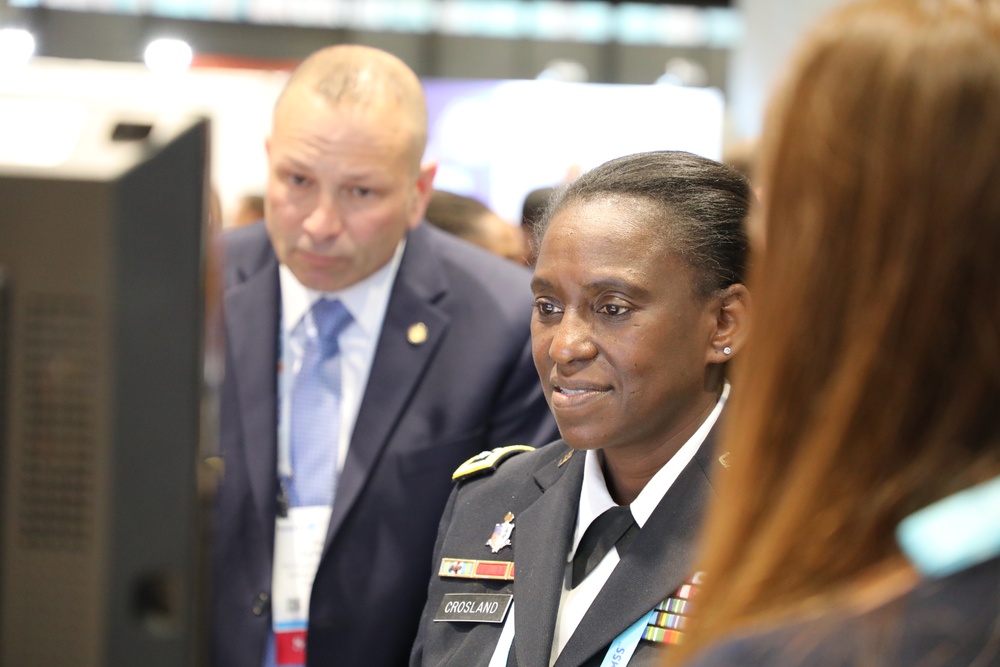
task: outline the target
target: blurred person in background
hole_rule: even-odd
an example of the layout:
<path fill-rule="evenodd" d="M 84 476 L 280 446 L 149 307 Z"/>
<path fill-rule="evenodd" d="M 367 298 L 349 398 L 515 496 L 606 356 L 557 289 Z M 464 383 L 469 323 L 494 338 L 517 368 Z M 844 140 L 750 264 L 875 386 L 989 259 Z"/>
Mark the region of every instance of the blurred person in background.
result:
<path fill-rule="evenodd" d="M 237 208 L 232 220 L 232 227 L 241 227 L 262 220 L 265 214 L 264 205 L 264 196 L 259 194 L 247 194 L 240 197 Z"/>
<path fill-rule="evenodd" d="M 522 204 L 522 215 L 520 224 L 524 248 L 524 256 L 529 266 L 534 266 L 537 250 L 535 227 L 541 219 L 553 195 L 557 189 L 553 187 L 543 187 L 532 190 L 526 195 Z"/>
<path fill-rule="evenodd" d="M 476 198 L 436 189 L 432 193 L 425 215 L 426 220 L 439 228 L 502 257 L 526 265 L 523 249 L 522 233 L 519 227 L 507 222 Z"/>
<path fill-rule="evenodd" d="M 707 572 L 705 585 L 696 601 L 691 634 L 670 663 L 707 667 L 886 665 L 951 667 L 1000 664 L 1000 203 L 1000 6 L 996 0 L 877 0 L 852 4 L 835 12 L 810 35 L 771 110 L 763 144 L 762 216 L 767 245 L 750 278 L 755 308 L 755 327 L 735 374 L 732 412 L 724 441 L 733 464 L 711 513 L 698 567 Z"/>
<path fill-rule="evenodd" d="M 753 183 L 755 178 L 755 174 L 758 157 L 758 141 L 755 139 L 747 139 L 741 141 L 735 142 L 727 146 L 723 152 L 722 162 L 732 167 L 744 175 Z"/>

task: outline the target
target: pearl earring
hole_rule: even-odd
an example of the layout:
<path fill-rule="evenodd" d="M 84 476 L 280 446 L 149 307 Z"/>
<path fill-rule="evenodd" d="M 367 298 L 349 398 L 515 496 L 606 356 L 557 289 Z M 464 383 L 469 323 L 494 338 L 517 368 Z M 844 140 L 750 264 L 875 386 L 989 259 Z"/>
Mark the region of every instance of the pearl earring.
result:
<path fill-rule="evenodd" d="M 723 353 L 728 356 L 729 355 L 730 355 L 732 351 L 730 347 L 726 346 L 723 350 Z"/>

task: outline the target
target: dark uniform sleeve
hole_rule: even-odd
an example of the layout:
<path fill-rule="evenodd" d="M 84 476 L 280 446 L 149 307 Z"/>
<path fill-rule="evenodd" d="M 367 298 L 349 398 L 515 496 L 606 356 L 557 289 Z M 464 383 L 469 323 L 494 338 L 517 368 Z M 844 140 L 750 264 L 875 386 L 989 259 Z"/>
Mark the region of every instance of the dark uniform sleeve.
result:
<path fill-rule="evenodd" d="M 453 490 L 445 507 L 440 523 L 430 566 L 431 577 L 429 589 L 433 587 L 434 579 L 437 574 L 437 564 L 440 563 L 443 542 L 448 531 L 459 490 L 457 486 Z M 423 643 L 425 639 L 425 630 L 432 622 L 434 611 L 430 604 L 426 604 L 421 617 L 419 631 L 412 650 L 409 663 L 411 667 L 418 667 L 422 664 L 423 654 Z"/>
<path fill-rule="evenodd" d="M 508 567 L 509 577 L 513 577 L 514 548 L 506 546 L 494 553 L 487 545 L 496 524 L 505 522 L 504 512 L 512 511 L 511 520 L 530 499 L 525 494 L 516 492 L 517 483 L 511 484 L 510 476 L 495 474 L 500 465 L 514 457 L 535 449 L 525 445 L 514 445 L 483 452 L 464 462 L 452 475 L 456 485 L 450 496 L 440 522 L 431 565 L 427 598 L 409 663 L 411 667 L 450 665 L 472 667 L 488 663 L 503 627 L 503 619 L 485 623 L 466 622 L 456 619 L 440 622 L 434 620 L 446 595 L 487 595 L 503 605 L 512 599 L 512 578 L 480 576 L 476 563 L 491 567 Z M 440 575 L 442 559 L 454 559 L 452 563 L 465 569 L 454 576 Z M 522 466 L 510 465 L 505 470 L 514 471 Z"/>

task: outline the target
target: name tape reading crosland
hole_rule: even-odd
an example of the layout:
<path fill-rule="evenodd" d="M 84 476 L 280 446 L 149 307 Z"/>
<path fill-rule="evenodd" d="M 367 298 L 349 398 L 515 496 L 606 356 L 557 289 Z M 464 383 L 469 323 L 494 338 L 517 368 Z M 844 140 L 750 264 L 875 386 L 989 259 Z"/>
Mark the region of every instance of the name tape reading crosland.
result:
<path fill-rule="evenodd" d="M 502 623 L 511 604 L 513 594 L 488 594 L 470 593 L 468 594 L 446 594 L 439 607 L 433 621 L 438 622 L 453 622 Z"/>

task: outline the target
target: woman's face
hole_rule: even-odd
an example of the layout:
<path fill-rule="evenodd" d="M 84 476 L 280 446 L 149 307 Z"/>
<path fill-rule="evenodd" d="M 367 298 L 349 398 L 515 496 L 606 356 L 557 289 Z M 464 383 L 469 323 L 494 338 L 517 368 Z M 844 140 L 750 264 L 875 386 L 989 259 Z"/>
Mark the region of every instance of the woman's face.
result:
<path fill-rule="evenodd" d="M 532 283 L 536 303 L 531 326 L 534 360 L 549 404 L 565 441 L 576 449 L 630 449 L 636 453 L 653 452 L 678 433 L 690 429 L 692 421 L 704 415 L 706 390 L 706 364 L 719 354 L 710 346 L 716 325 L 715 300 L 698 298 L 693 289 L 693 271 L 650 230 L 653 207 L 629 198 L 617 198 L 569 203 L 554 216 L 542 240 Z"/>

